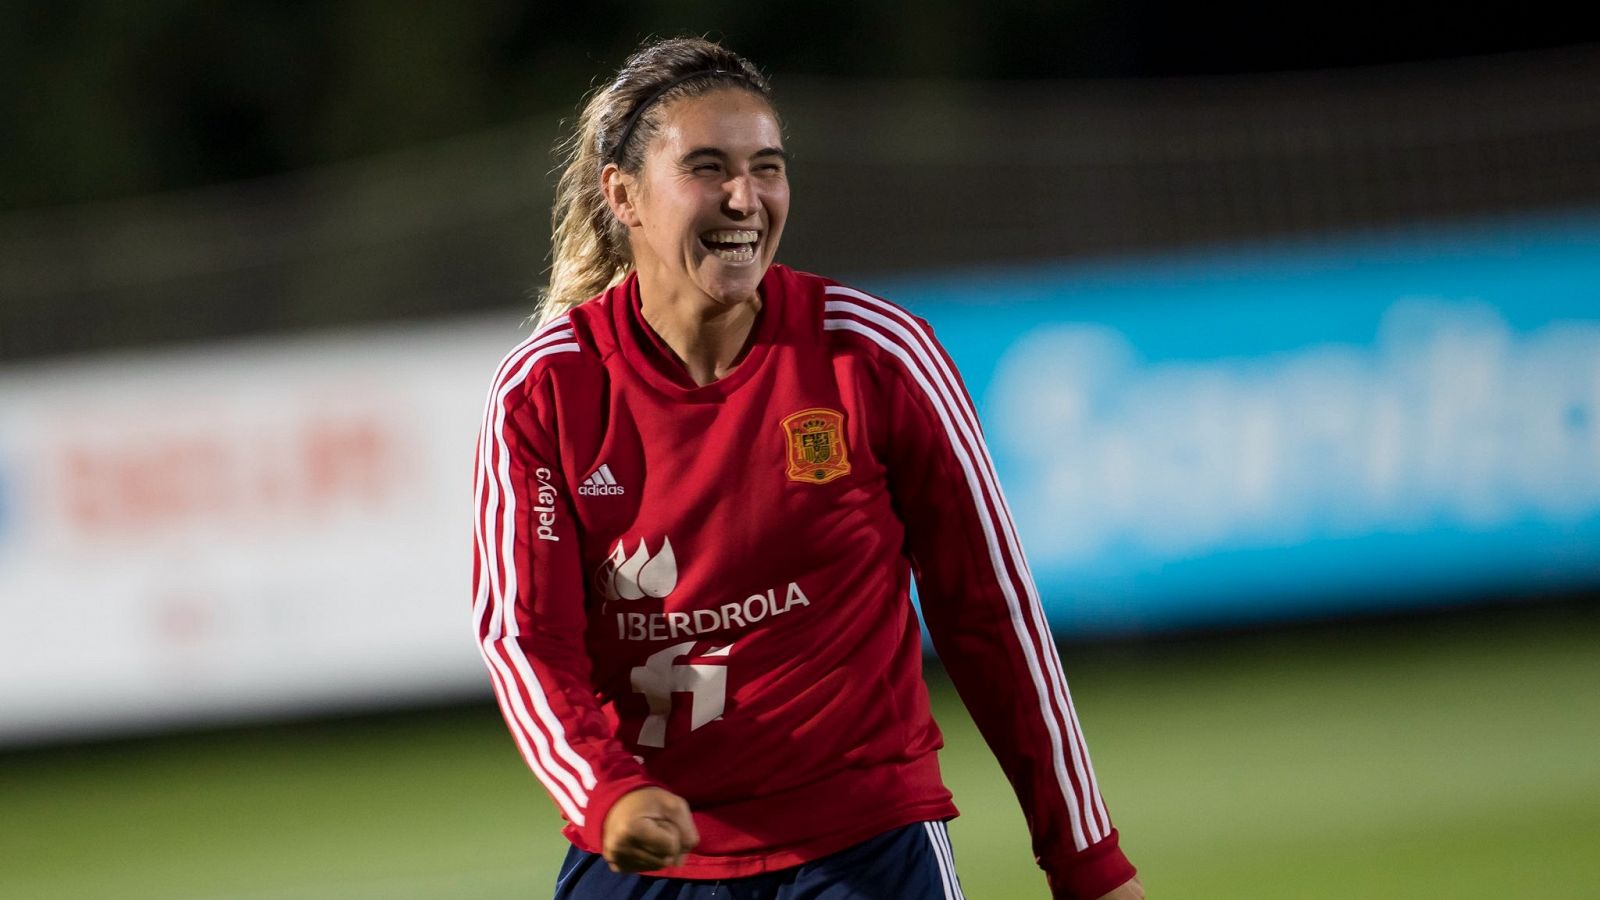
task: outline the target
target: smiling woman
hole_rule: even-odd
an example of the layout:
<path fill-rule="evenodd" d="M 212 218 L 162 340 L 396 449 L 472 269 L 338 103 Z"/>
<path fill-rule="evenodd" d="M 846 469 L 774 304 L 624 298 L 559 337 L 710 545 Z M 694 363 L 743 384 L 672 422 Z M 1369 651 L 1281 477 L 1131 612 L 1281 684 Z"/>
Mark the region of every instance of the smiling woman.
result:
<path fill-rule="evenodd" d="M 926 323 L 883 299 L 774 263 L 790 204 L 782 128 L 765 78 L 747 61 L 707 40 L 677 39 L 646 45 L 585 105 L 558 189 L 551 284 L 542 301 L 541 326 L 505 358 L 491 386 L 477 462 L 474 609 L 478 638 L 503 714 L 524 759 L 565 816 L 571 848 L 556 888 L 557 898 L 799 897 L 916 900 L 961 897 L 945 821 L 957 814 L 939 773 L 940 736 L 921 677 L 921 635 L 908 593 L 914 572 L 930 633 L 955 683 L 1015 787 L 1056 898 L 1143 897 L 1108 815 L 1044 617 L 968 396 Z"/>
<path fill-rule="evenodd" d="M 614 219 L 628 229 L 633 266 L 638 275 L 645 319 L 674 349 L 711 330 L 721 339 L 705 353 L 679 354 L 695 381 L 703 384 L 727 374 L 760 307 L 759 282 L 772 263 L 787 214 L 789 194 L 780 126 L 767 100 L 738 87 L 722 87 L 697 97 L 656 102 L 661 120 L 639 171 L 631 173 L 613 161 L 601 170 L 601 187 Z"/>
<path fill-rule="evenodd" d="M 555 209 L 554 261 L 542 308 L 545 320 L 586 300 L 634 270 L 640 278 L 645 320 L 674 348 L 692 342 L 700 352 L 678 357 L 699 384 L 727 374 L 760 307 L 757 285 L 774 258 L 788 208 L 787 160 L 779 122 L 765 77 L 747 61 L 710 42 L 684 39 L 658 43 L 632 57 L 614 81 L 591 98 L 569 143 Z"/>
<path fill-rule="evenodd" d="M 770 175 L 783 184 L 782 214 L 787 212 L 787 188 L 780 127 L 766 78 L 751 63 L 711 42 L 683 39 L 654 43 L 629 59 L 612 82 L 589 97 L 572 137 L 564 144 L 565 163 L 553 212 L 554 230 L 552 275 L 541 306 L 546 320 L 592 297 L 627 274 L 634 261 L 626 226 L 609 209 L 612 189 L 596 190 L 604 182 L 637 183 L 657 132 L 675 122 L 666 114 L 674 103 L 714 92 L 743 94 L 757 103 L 756 118 L 769 142 L 760 147 L 762 158 L 777 163 Z M 727 149 L 713 144 L 679 144 L 679 154 L 702 151 L 709 159 L 672 159 L 675 166 L 696 162 L 727 169 Z M 768 231 L 766 263 L 771 263 L 782 223 L 781 213 L 776 229 Z"/>

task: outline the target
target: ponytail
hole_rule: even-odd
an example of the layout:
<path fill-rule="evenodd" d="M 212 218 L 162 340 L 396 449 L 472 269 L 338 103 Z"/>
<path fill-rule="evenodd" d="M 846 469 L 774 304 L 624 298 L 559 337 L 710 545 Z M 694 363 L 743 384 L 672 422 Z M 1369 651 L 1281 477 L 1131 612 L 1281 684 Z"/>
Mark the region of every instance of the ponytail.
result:
<path fill-rule="evenodd" d="M 534 318 L 543 324 L 624 279 L 633 265 L 626 229 L 612 214 L 601 190 L 600 173 L 607 163 L 616 163 L 623 171 L 634 175 L 641 169 L 649 142 L 661 126 L 657 115 L 667 100 L 701 95 L 723 87 L 737 87 L 753 91 L 771 103 L 770 84 L 750 62 L 715 43 L 698 38 L 674 38 L 647 44 L 627 59 L 613 82 L 593 92 L 585 103 L 572 134 L 557 147 L 562 166 L 552 210 L 550 285 L 542 291 Z"/>

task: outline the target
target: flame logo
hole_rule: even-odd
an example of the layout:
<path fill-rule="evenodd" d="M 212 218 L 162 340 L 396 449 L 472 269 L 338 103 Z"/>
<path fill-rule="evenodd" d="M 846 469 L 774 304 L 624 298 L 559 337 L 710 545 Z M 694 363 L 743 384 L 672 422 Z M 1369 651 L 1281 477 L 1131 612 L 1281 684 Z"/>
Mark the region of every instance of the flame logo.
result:
<path fill-rule="evenodd" d="M 647 541 L 643 539 L 631 555 L 626 551 L 626 540 L 619 541 L 597 574 L 597 589 L 609 600 L 636 600 L 646 598 L 663 599 L 675 588 L 678 575 L 676 560 L 669 539 L 663 537 L 660 549 L 653 555 L 649 550 Z"/>

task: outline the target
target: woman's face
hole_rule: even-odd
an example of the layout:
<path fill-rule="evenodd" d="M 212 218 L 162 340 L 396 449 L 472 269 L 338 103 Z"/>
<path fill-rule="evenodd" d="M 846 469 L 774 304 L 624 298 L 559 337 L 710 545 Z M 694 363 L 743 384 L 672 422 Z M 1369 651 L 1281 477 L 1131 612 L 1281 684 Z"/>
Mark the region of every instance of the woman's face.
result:
<path fill-rule="evenodd" d="M 641 171 L 632 179 L 609 167 L 604 176 L 612 209 L 628 228 L 635 262 L 647 284 L 675 292 L 692 287 L 723 306 L 752 300 L 761 279 L 774 258 L 788 210 L 789 188 L 780 127 L 767 101 L 743 89 L 723 89 L 697 97 L 675 100 L 661 110 L 662 124 L 649 145 Z"/>

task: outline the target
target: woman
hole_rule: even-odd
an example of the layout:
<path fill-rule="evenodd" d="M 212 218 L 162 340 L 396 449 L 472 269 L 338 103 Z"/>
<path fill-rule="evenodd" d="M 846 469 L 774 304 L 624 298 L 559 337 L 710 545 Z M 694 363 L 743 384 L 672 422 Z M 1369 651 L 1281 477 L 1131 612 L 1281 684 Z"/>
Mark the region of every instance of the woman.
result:
<path fill-rule="evenodd" d="M 569 149 L 556 203 L 554 264 L 541 327 L 503 361 L 490 393 L 478 462 L 475 609 L 479 639 L 503 713 L 523 756 L 562 811 L 571 843 L 557 897 L 960 897 L 944 822 L 957 813 L 937 771 L 938 734 L 921 677 L 921 638 L 907 594 L 914 569 L 933 642 L 1019 796 L 1055 897 L 1142 897 L 1101 799 L 1048 631 L 964 388 L 925 324 L 884 300 L 775 264 L 790 197 L 781 129 L 764 77 L 741 57 L 705 40 L 672 39 L 644 47 L 587 104 Z"/>

